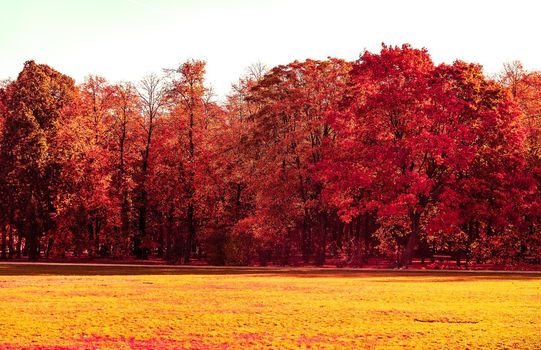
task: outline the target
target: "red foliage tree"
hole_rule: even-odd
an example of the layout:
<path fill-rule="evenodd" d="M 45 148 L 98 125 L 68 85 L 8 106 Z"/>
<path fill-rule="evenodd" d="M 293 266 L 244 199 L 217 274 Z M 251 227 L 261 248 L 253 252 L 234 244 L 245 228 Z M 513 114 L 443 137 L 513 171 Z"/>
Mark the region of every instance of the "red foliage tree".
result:
<path fill-rule="evenodd" d="M 401 47 L 384 47 L 379 55 L 366 52 L 352 69 L 352 86 L 341 113 L 332 113 L 330 117 L 332 127 L 337 130 L 335 149 L 336 160 L 330 160 L 323 169 L 323 176 L 330 182 L 331 200 L 339 209 L 345 221 L 362 212 L 377 210 L 380 240 L 386 250 L 396 254 L 402 248 L 399 260 L 402 265 L 407 265 L 411 260 L 414 249 L 419 242 L 426 244 L 428 239 L 444 235 L 447 243 L 459 240 L 465 218 L 460 208 L 470 197 L 482 202 L 481 197 L 465 190 L 465 183 L 489 197 L 488 189 L 473 184 L 491 175 L 495 178 L 506 177 L 505 183 L 496 184 L 497 189 L 505 192 L 511 176 L 510 170 L 521 166 L 521 136 L 517 124 L 518 114 L 507 95 L 494 82 L 486 81 L 478 66 L 457 62 L 451 66 L 446 65 L 434 66 L 426 50 L 417 50 L 406 45 Z M 491 167 L 483 172 L 483 164 Z M 482 157 L 489 152 L 491 158 Z M 494 206 L 502 209 L 501 203 Z"/>
<path fill-rule="evenodd" d="M 254 123 L 251 139 L 252 146 L 257 149 L 254 181 L 252 185 L 256 194 L 256 220 L 261 239 L 277 243 L 277 251 L 283 263 L 287 263 L 295 242 L 301 242 L 299 247 L 305 261 L 309 260 L 314 252 L 317 265 L 324 264 L 329 235 L 336 223 L 335 216 L 321 199 L 322 184 L 314 177 L 313 167 L 324 158 L 322 150 L 323 141 L 331 136 L 332 130 L 326 120 L 326 114 L 333 110 L 336 102 L 340 100 L 347 81 L 347 73 L 350 68 L 349 63 L 335 58 L 324 61 L 295 62 L 286 66 L 278 66 L 265 75 L 250 92 L 249 101 L 258 105 L 256 113 L 250 116 Z"/>

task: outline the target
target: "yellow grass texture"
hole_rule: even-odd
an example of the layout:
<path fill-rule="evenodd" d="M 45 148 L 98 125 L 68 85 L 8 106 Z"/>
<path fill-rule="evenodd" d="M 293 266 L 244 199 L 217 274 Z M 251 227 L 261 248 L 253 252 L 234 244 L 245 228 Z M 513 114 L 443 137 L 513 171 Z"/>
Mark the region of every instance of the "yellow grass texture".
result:
<path fill-rule="evenodd" d="M 155 271 L 151 268 L 121 268 L 117 273 L 111 267 L 101 275 L 98 267 L 90 273 L 80 266 L 80 274 L 73 270 L 55 275 L 54 267 L 43 271 L 31 266 L 17 267 L 16 273 L 11 266 L 0 265 L 0 349 L 184 349 L 320 349 L 379 349 L 394 348 L 453 349 L 478 348 L 541 349 L 541 275 L 503 275 L 455 273 L 444 274 L 339 271 L 271 270 L 163 269 Z"/>

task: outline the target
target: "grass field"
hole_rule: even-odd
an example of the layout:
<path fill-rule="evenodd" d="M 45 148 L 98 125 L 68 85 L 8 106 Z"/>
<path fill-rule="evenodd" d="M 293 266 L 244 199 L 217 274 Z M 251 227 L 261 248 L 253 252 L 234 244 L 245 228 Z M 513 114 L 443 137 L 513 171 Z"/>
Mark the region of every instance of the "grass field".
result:
<path fill-rule="evenodd" d="M 21 265 L 0 264 L 0 349 L 162 349 L 220 349 L 333 348 L 340 349 L 377 348 L 408 348 L 459 349 L 471 348 L 536 349 L 541 348 L 541 274 L 511 274 L 497 273 L 377 271 L 277 269 L 242 269 L 99 266 Z"/>

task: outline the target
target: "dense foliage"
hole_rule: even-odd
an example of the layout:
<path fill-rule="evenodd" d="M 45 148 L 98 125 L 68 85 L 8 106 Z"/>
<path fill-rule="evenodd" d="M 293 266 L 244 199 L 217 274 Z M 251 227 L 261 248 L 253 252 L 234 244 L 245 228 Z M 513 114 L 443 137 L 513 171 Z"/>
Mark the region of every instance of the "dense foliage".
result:
<path fill-rule="evenodd" d="M 471 262 L 519 263 L 537 261 L 541 258 L 541 73 L 527 71 L 517 62 L 507 64 L 495 80 L 485 77 L 480 66 L 459 61 L 436 66 L 426 51 L 406 46 L 396 47 L 383 46 L 380 53 L 364 52 L 355 63 L 337 59 L 297 61 L 267 70 L 255 65 L 239 81 L 223 104 L 216 103 L 205 83 L 205 62 L 190 60 L 160 76 L 150 74 L 139 83 L 112 84 L 97 76 L 91 76 L 78 86 L 70 78 L 45 65 L 28 61 L 16 80 L 0 84 L 0 170 L 1 258 L 77 257 L 86 258 L 162 258 L 171 263 L 189 263 L 197 259 L 214 264 L 324 264 L 330 258 L 340 264 L 358 266 L 375 257 L 387 257 L 401 265 L 408 265 L 414 257 L 426 258 L 440 253 Z"/>

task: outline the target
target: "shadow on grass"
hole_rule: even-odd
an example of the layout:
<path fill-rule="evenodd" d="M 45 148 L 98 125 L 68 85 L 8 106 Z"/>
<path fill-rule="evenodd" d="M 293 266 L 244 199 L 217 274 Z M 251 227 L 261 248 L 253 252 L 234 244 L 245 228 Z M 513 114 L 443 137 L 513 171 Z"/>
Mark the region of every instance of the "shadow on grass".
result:
<path fill-rule="evenodd" d="M 349 269 L 317 268 L 240 267 L 201 267 L 179 266 L 125 266 L 70 264 L 0 264 L 0 276 L 89 276 L 112 275 L 244 275 L 276 277 L 281 276 L 297 277 L 368 278 L 393 278 L 398 277 L 395 282 L 402 282 L 401 277 L 420 277 L 419 282 L 426 281 L 424 278 L 442 277 L 436 281 L 466 281 L 480 279 L 486 280 L 495 279 L 510 279 L 514 280 L 533 279 L 541 279 L 541 272 L 489 271 L 464 271 L 420 270 L 371 270 Z M 390 281 L 382 279 L 382 283 Z"/>

